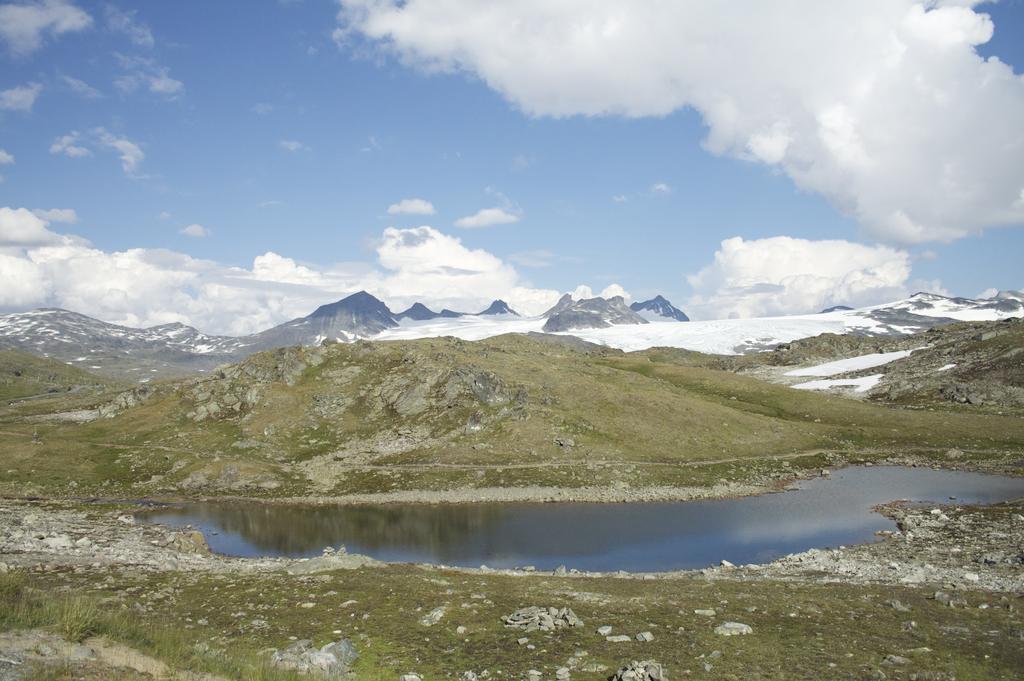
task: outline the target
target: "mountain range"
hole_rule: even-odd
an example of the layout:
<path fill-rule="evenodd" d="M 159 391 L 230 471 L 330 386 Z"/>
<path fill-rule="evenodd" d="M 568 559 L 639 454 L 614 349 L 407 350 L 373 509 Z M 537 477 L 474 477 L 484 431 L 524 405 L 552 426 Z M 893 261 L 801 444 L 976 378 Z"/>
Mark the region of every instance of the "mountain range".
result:
<path fill-rule="evenodd" d="M 662 296 L 628 306 L 622 297 L 577 299 L 567 294 L 540 317 L 522 317 L 499 299 L 479 313 L 435 312 L 419 302 L 397 315 L 372 294 L 362 291 L 314 310 L 311 314 L 244 337 L 212 336 L 178 323 L 139 329 L 107 323 L 75 312 L 51 308 L 0 315 L 0 346 L 27 351 L 104 375 L 144 382 L 152 378 L 207 371 L 263 350 L 296 345 L 317 345 L 325 341 L 348 342 L 364 338 L 385 340 L 440 336 L 452 336 L 473 340 L 509 333 L 570 333 L 587 341 L 630 351 L 659 346 L 682 348 L 720 354 L 739 354 L 768 349 L 785 342 L 826 333 L 866 335 L 903 335 L 959 320 L 978 321 L 1024 316 L 1024 294 L 1007 290 L 989 298 L 971 299 L 920 292 L 906 299 L 882 305 L 851 310 L 837 307 L 818 314 L 768 318 L 717 320 L 681 323 L 689 318 Z"/>

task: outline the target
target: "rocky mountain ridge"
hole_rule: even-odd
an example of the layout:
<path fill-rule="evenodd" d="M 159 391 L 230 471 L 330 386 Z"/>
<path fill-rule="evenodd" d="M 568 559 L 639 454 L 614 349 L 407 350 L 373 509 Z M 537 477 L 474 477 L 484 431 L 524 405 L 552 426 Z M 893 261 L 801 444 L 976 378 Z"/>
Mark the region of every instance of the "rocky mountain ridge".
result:
<path fill-rule="evenodd" d="M 689 317 L 681 310 L 675 306 L 661 295 L 657 295 L 655 298 L 640 302 L 635 302 L 630 305 L 630 309 L 636 312 L 649 321 L 669 321 L 686 322 L 690 321 Z"/>

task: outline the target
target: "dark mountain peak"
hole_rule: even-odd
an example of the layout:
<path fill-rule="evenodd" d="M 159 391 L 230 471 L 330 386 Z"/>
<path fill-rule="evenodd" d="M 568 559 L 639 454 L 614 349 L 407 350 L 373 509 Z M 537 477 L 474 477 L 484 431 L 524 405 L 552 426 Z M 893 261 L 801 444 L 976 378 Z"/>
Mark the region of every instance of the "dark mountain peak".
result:
<path fill-rule="evenodd" d="M 824 309 L 819 312 L 819 314 L 824 314 L 833 312 L 844 311 L 849 311 L 855 309 L 845 305 L 835 305 Z"/>
<path fill-rule="evenodd" d="M 378 315 L 385 314 L 389 317 L 393 317 L 392 313 L 385 303 L 365 291 L 360 291 L 333 303 L 322 305 L 309 315 L 309 318 L 332 317 L 343 312 L 348 312 L 358 314 L 374 314 Z"/>
<path fill-rule="evenodd" d="M 445 318 L 455 318 L 459 317 L 464 316 L 464 313 L 457 312 L 446 308 L 443 308 L 439 314 L 440 317 Z"/>
<path fill-rule="evenodd" d="M 688 316 L 681 310 L 677 308 L 668 300 L 659 294 L 653 298 L 642 302 L 635 302 L 630 305 L 630 309 L 639 314 L 649 321 L 659 321 L 670 320 L 684 322 L 689 320 Z"/>
<path fill-rule="evenodd" d="M 397 319 L 407 318 L 418 321 L 430 320 L 439 316 L 438 314 L 421 303 L 416 302 L 406 310 L 396 315 Z"/>
<path fill-rule="evenodd" d="M 506 314 L 516 316 L 520 316 L 515 311 L 511 309 L 505 301 L 500 299 L 496 299 L 491 303 L 489 307 L 478 314 L 479 315 L 501 315 Z"/>
<path fill-rule="evenodd" d="M 575 303 L 571 293 L 566 293 L 559 299 L 555 305 L 543 314 L 544 317 L 549 317 L 567 309 Z"/>

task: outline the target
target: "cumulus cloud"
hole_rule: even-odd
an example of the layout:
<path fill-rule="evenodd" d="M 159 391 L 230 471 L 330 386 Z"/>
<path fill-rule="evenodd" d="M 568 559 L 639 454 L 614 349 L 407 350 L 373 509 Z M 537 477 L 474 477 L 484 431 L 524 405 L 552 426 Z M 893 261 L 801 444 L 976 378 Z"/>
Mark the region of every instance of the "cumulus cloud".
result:
<path fill-rule="evenodd" d="M 144 23 L 136 21 L 136 11 L 123 11 L 109 4 L 106 8 L 106 20 L 108 29 L 125 36 L 135 45 L 140 47 L 153 48 L 155 41 L 151 29 Z"/>
<path fill-rule="evenodd" d="M 698 318 L 756 317 L 817 312 L 824 308 L 840 304 L 857 307 L 885 302 L 905 296 L 911 272 L 911 255 L 906 251 L 882 245 L 872 246 L 841 240 L 810 240 L 781 236 L 754 240 L 735 237 L 722 241 L 712 263 L 687 278 L 695 293 L 686 307 Z"/>
<path fill-rule="evenodd" d="M 0 207 L 0 250 L 10 247 L 23 246 L 35 246 L 52 243 L 59 240 L 59 236 L 48 229 L 48 220 L 25 208 L 14 209 L 7 207 Z M 5 278 L 0 278 L 7 284 L 9 280 Z"/>
<path fill-rule="evenodd" d="M 200 224 L 196 223 L 187 226 L 181 229 L 180 233 L 187 236 L 195 238 L 203 238 L 209 236 L 210 232 L 207 228 Z"/>
<path fill-rule="evenodd" d="M 0 110 L 4 110 L 30 112 L 35 102 L 42 90 L 42 85 L 38 83 L 31 83 L 0 91 Z"/>
<path fill-rule="evenodd" d="M 53 208 L 51 209 L 34 209 L 32 212 L 35 216 L 47 222 L 70 224 L 75 224 L 78 220 L 77 212 L 73 209 L 63 209 Z"/>
<path fill-rule="evenodd" d="M 672 189 L 670 185 L 662 182 L 658 182 L 651 186 L 650 190 L 651 194 L 656 195 L 667 195 L 672 193 Z"/>
<path fill-rule="evenodd" d="M 551 306 L 558 297 L 557 291 L 529 287 L 510 264 L 483 250 L 469 248 L 458 239 L 429 227 L 385 230 L 375 245 L 375 262 L 342 263 L 326 266 L 303 263 L 271 251 L 255 257 L 250 267 L 233 267 L 167 250 L 138 248 L 106 253 L 82 239 L 49 231 L 46 221 L 26 209 L 0 208 L 0 280 L 10 284 L 0 287 L 0 309 L 20 309 L 36 306 L 60 306 L 116 323 L 143 326 L 179 321 L 213 333 L 244 334 L 260 330 L 313 311 L 317 306 L 363 289 L 385 300 L 394 309 L 402 309 L 418 299 L 431 306 L 473 311 L 484 308 L 493 298 L 503 298 L 519 311 L 532 315 Z"/>
<path fill-rule="evenodd" d="M 389 205 L 387 209 L 387 213 L 392 215 L 397 214 L 427 215 L 433 215 L 436 211 L 432 203 L 426 200 L 419 198 L 408 198 L 402 200 L 397 203 Z"/>
<path fill-rule="evenodd" d="M 504 208 L 496 207 L 478 210 L 475 214 L 463 217 L 455 221 L 455 226 L 469 229 L 486 227 L 496 225 L 517 223 L 520 219 L 519 215 L 510 212 Z"/>
<path fill-rule="evenodd" d="M 609 298 L 619 296 L 623 297 L 627 301 L 631 300 L 632 296 L 620 284 L 614 283 L 604 288 L 596 297 Z M 580 300 L 589 299 L 595 297 L 593 290 L 589 285 L 579 284 L 571 293 L 573 300 Z"/>
<path fill-rule="evenodd" d="M 878 240 L 907 243 L 955 239 L 991 226 L 1024 223 L 1024 159 L 1019 122 L 1024 119 L 1024 80 L 998 58 L 982 58 L 975 48 L 991 39 L 994 23 L 970 1 L 869 0 L 853 3 L 823 3 L 816 0 L 795 0 L 788 3 L 637 0 L 626 4 L 612 0 L 531 0 L 498 4 L 459 0 L 340 0 L 338 45 L 349 46 L 360 35 L 409 64 L 429 71 L 470 72 L 528 114 L 536 116 L 609 115 L 662 116 L 689 106 L 700 112 L 709 131 L 704 146 L 713 153 L 764 164 L 785 173 L 800 188 L 822 194 Z"/>
<path fill-rule="evenodd" d="M 62 154 L 74 158 L 82 157 L 91 155 L 91 151 L 81 143 L 82 137 L 80 133 L 75 130 L 65 135 L 56 138 L 49 148 L 50 154 Z"/>
<path fill-rule="evenodd" d="M 9 165 L 15 163 L 15 157 L 4 149 L 0 148 L 0 165 Z"/>
<path fill-rule="evenodd" d="M 25 56 L 40 48 L 46 35 L 54 37 L 66 33 L 87 29 L 93 23 L 90 15 L 67 0 L 38 0 L 34 2 L 22 3 L 11 3 L 0 5 L 0 38 L 6 45 L 9 51 L 16 56 Z"/>

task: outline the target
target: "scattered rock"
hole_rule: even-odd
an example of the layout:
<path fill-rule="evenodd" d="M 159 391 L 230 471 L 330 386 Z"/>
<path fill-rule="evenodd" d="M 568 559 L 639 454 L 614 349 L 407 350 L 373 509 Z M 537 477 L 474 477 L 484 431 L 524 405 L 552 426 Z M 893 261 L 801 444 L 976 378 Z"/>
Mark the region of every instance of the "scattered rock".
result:
<path fill-rule="evenodd" d="M 652 660 L 645 661 L 633 661 L 621 668 L 611 677 L 611 681 L 667 681 L 663 666 L 659 663 Z"/>
<path fill-rule="evenodd" d="M 908 664 L 911 662 L 908 658 L 892 654 L 888 654 L 884 659 L 882 663 L 883 664 L 891 666 L 903 666 Z"/>
<path fill-rule="evenodd" d="M 629 642 L 633 639 L 626 635 L 612 635 L 606 637 L 606 641 L 614 643 L 620 643 Z"/>
<path fill-rule="evenodd" d="M 431 626 L 435 625 L 441 621 L 447 612 L 447 606 L 442 606 L 435 608 L 419 619 L 420 624 L 427 626 Z"/>
<path fill-rule="evenodd" d="M 549 631 L 565 627 L 574 627 L 582 625 L 583 621 L 569 608 L 557 608 L 551 607 L 545 608 L 534 606 L 521 608 L 501 619 L 506 627 L 522 629 L 528 631 Z"/>
<path fill-rule="evenodd" d="M 352 664 L 359 656 L 353 645 L 348 639 L 330 643 L 319 649 L 313 646 L 311 640 L 297 640 L 283 650 L 273 652 L 271 656 L 271 665 L 283 669 L 308 674 L 312 673 L 328 679 L 340 679 L 347 675 Z"/>
<path fill-rule="evenodd" d="M 715 609 L 695 609 L 693 612 L 698 615 L 710 617 L 714 617 L 717 613 Z"/>
<path fill-rule="evenodd" d="M 648 631 L 644 631 L 637 634 L 635 638 L 639 642 L 650 642 L 654 640 L 654 636 L 652 632 Z"/>
<path fill-rule="evenodd" d="M 598 628 L 597 631 L 598 635 L 602 636 L 606 636 L 610 635 L 613 629 L 610 625 L 605 625 Z"/>
<path fill-rule="evenodd" d="M 715 628 L 714 633 L 720 635 L 724 636 L 745 635 L 754 633 L 752 627 L 746 624 L 735 622 L 725 622 Z"/>

